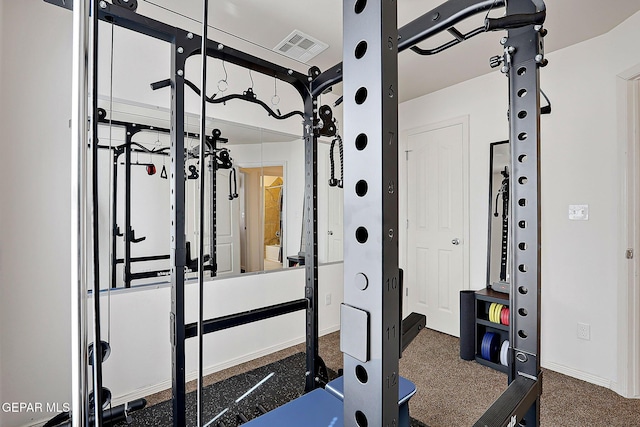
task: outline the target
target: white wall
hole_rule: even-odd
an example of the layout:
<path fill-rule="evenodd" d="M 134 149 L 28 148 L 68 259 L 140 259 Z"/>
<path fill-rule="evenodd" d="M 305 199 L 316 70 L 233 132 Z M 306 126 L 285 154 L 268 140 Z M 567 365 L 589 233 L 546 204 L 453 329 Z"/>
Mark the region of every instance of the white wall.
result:
<path fill-rule="evenodd" d="M 2 328 L 2 368 L 0 386 L 3 402 L 68 402 L 70 397 L 70 313 L 70 152 L 71 30 L 71 13 L 40 1 L 26 2 L 2 2 L 3 20 L 0 29 L 3 41 L 1 89 L 3 109 L 0 142 L 3 153 L 0 157 L 2 180 L 2 220 L 0 224 L 0 240 L 2 247 L 0 266 L 2 297 L 0 301 L 0 324 Z M 0 411 L 0 426 L 20 425 L 42 414 L 6 414 Z M 37 22 L 37 29 L 27 23 Z"/>
<path fill-rule="evenodd" d="M 542 327 L 541 338 L 543 366 L 602 385 L 614 388 L 617 380 L 616 351 L 618 275 L 617 271 L 618 243 L 618 174 L 624 165 L 618 165 L 616 115 L 616 75 L 640 62 L 640 47 L 635 42 L 640 36 L 640 13 L 634 15 L 610 33 L 548 55 L 549 65 L 541 71 L 541 86 L 553 103 L 553 115 L 542 117 L 541 180 L 542 202 Z M 507 79 L 497 71 L 417 99 L 406 102 L 400 106 L 400 128 L 409 129 L 465 115 L 470 117 L 470 266 L 471 288 L 483 288 L 486 275 L 487 210 L 489 143 L 508 138 L 507 109 Z M 589 222 L 574 222 L 568 220 L 568 204 L 590 204 Z M 577 322 L 591 323 L 591 341 L 576 339 Z M 553 37 L 553 29 L 549 29 L 549 37 Z"/>
<path fill-rule="evenodd" d="M 3 32 L 0 30 L 0 100 L 3 100 L 3 81 L 2 77 L 3 73 Z M 4 173 L 4 162 L 0 160 L 0 195 L 7 194 L 5 190 L 6 186 L 6 177 Z M 5 209 L 6 203 L 2 203 L 0 206 L 0 240 L 4 235 L 4 230 L 1 224 L 5 224 Z M 5 283 L 3 270 L 2 266 L 3 266 L 2 258 L 5 250 L 0 246 L 0 284 Z M 3 18 L 4 14 L 4 2 L 0 2 L 0 29 L 4 26 Z M 0 376 L 1 378 L 3 373 L 2 364 L 3 355 L 2 346 L 2 341 L 0 338 Z M 1 120 L 1 117 L 4 117 L 4 104 L 0 101 L 0 128 L 4 128 L 4 124 Z M 0 313 L 0 337 L 5 335 L 4 327 L 5 323 Z M 0 301 L 5 300 L 4 290 L 4 286 L 0 286 Z M 2 388 L 0 385 L 0 402 L 4 402 Z M 1 145 L 4 149 L 4 144 Z"/>
<path fill-rule="evenodd" d="M 147 395 L 171 387 L 171 356 L 169 338 L 170 287 L 165 285 L 148 289 L 116 291 L 111 294 L 111 337 L 112 353 L 110 358 L 104 365 L 104 383 L 114 394 L 118 403 Z M 304 311 L 286 315 L 208 335 L 204 339 L 205 372 L 210 373 L 272 352 L 304 341 L 305 328 Z M 300 268 L 213 281 L 205 283 L 205 318 L 207 319 L 297 299 L 304 298 L 304 269 Z M 319 292 L 321 304 L 319 310 L 319 328 L 322 334 L 339 330 L 339 306 L 342 300 L 342 264 L 333 264 L 319 267 Z M 190 282 L 186 288 L 186 322 L 197 322 L 197 282 Z M 197 340 L 189 340 L 187 346 L 187 379 L 193 379 L 197 373 Z M 324 306 L 324 297 L 328 292 L 332 294 L 332 305 Z M 108 297 L 103 291 L 102 304 L 106 309 Z"/>

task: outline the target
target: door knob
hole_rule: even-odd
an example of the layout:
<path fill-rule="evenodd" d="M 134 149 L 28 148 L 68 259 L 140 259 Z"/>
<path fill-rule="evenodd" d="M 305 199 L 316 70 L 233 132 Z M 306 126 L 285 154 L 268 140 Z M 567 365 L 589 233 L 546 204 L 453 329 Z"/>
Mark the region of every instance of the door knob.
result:
<path fill-rule="evenodd" d="M 460 240 L 457 238 L 455 238 L 450 242 L 454 245 L 458 245 L 460 244 Z"/>
<path fill-rule="evenodd" d="M 333 231 L 328 231 L 328 235 L 331 235 L 329 236 L 333 235 Z"/>

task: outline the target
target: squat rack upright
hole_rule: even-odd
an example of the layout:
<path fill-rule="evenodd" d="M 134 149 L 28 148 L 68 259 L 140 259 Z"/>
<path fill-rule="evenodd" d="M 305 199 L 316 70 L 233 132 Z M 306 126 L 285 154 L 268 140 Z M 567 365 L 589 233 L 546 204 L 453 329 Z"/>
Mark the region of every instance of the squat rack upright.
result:
<path fill-rule="evenodd" d="M 356 337 L 364 332 L 364 339 L 345 345 L 345 423 L 362 426 L 363 415 L 373 425 L 393 426 L 397 409 L 397 384 L 400 335 L 400 314 L 398 284 L 397 231 L 397 52 L 410 48 L 420 54 L 434 54 L 484 31 L 508 30 L 504 39 L 503 72 L 509 76 L 509 116 L 513 182 L 511 198 L 514 229 L 512 242 L 513 290 L 510 295 L 512 334 L 511 338 L 509 388 L 478 421 L 475 426 L 539 426 L 539 397 L 541 393 L 540 348 L 540 108 L 539 67 L 546 65 L 543 48 L 545 6 L 542 0 L 449 0 L 398 30 L 395 0 L 344 0 L 344 61 L 323 73 L 313 67 L 306 76 L 207 39 L 205 54 L 285 81 L 296 87 L 304 102 L 305 177 L 305 205 L 306 271 L 305 298 L 286 308 L 265 308 L 265 316 L 294 311 L 306 305 L 307 391 L 316 387 L 314 378 L 318 356 L 317 327 L 317 138 L 314 127 L 318 94 L 343 79 L 344 64 L 346 162 L 368 145 L 368 171 L 357 165 L 345 175 L 345 212 L 378 212 L 369 218 L 345 217 L 345 298 L 341 336 Z M 184 268 L 185 250 L 184 195 L 184 66 L 187 58 L 200 53 L 200 36 L 136 14 L 131 9 L 100 2 L 99 19 L 171 43 L 171 97 L 172 281 L 171 328 L 174 426 L 185 426 L 185 384 L 184 357 L 188 326 L 184 318 Z M 82 78 L 86 70 L 86 27 L 89 9 L 76 6 L 74 16 L 75 88 L 74 105 L 74 148 L 81 154 L 86 145 L 87 80 Z M 506 17 L 486 20 L 484 27 L 467 34 L 458 33 L 454 25 L 473 15 L 506 5 Z M 445 30 L 454 35 L 455 40 L 429 52 L 414 46 Z M 74 377 L 74 413 L 83 415 L 81 393 L 86 392 L 86 379 Z M 85 372 L 86 343 L 74 340 L 74 369 Z M 365 67 L 360 55 L 363 40 L 367 41 L 374 68 Z M 76 276 L 79 286 L 73 290 L 78 302 L 85 298 L 86 278 Z M 359 175 L 366 175 L 371 199 L 358 193 Z M 365 387 L 356 374 L 361 366 L 369 372 Z M 74 321 L 82 322 L 83 309 L 74 304 Z M 237 315 L 236 322 L 251 321 L 249 312 Z M 363 253 L 374 256 L 375 263 L 365 263 Z M 81 257 L 73 261 L 76 267 L 86 262 Z M 80 204 L 85 202 L 82 190 L 77 198 Z M 79 159 L 81 177 L 84 159 Z M 344 318 L 355 320 L 347 325 Z M 349 124 L 356 117 L 360 123 Z"/>

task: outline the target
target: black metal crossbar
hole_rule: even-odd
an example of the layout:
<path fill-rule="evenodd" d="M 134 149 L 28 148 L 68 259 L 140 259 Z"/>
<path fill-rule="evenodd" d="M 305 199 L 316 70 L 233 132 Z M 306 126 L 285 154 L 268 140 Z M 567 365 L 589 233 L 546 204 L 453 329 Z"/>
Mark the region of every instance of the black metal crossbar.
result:
<path fill-rule="evenodd" d="M 415 338 L 421 330 L 423 330 L 426 326 L 426 316 L 418 313 L 413 312 L 406 317 L 402 322 L 402 327 L 401 346 L 403 352 Z"/>
<path fill-rule="evenodd" d="M 308 309 L 308 299 L 301 299 L 238 313 L 204 321 L 202 334 L 207 334 L 238 326 L 263 320 L 274 317 Z M 192 338 L 198 336 L 196 323 L 185 324 L 185 338 Z"/>
<path fill-rule="evenodd" d="M 474 425 L 474 427 L 506 427 L 517 426 L 519 421 L 522 420 L 541 394 L 542 382 L 540 376 L 537 380 L 522 376 L 518 376 L 509 386 L 506 390 L 479 419 Z"/>

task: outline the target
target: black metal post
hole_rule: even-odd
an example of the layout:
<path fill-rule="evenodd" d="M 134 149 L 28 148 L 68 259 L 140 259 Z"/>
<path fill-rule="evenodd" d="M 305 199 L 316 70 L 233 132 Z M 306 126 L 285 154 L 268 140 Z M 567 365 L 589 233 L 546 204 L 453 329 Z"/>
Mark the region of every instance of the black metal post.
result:
<path fill-rule="evenodd" d="M 218 273 L 218 250 L 217 246 L 218 242 L 218 229 L 216 225 L 216 214 L 218 191 L 216 187 L 218 180 L 218 163 L 216 159 L 216 148 L 218 145 L 218 138 L 214 137 L 212 143 L 210 161 L 211 176 L 209 180 L 211 187 L 209 190 L 209 196 L 211 200 L 209 200 L 209 255 L 210 253 L 209 264 L 211 267 L 211 277 L 216 277 Z"/>
<path fill-rule="evenodd" d="M 111 250 L 111 288 L 115 289 L 117 286 L 116 272 L 117 274 L 117 240 L 119 232 L 118 233 L 117 218 L 118 182 L 118 167 L 117 160 L 119 156 L 119 151 L 115 150 L 112 154 L 112 168 L 113 172 L 112 177 L 113 181 L 112 208 L 112 214 L 111 231 L 112 235 Z"/>
<path fill-rule="evenodd" d="M 309 95 L 304 98 L 305 119 L 303 123 L 304 129 L 305 155 L 305 199 L 303 216 L 304 220 L 305 245 L 305 296 L 309 301 L 306 312 L 306 369 L 307 373 L 305 386 L 305 390 L 309 392 L 317 387 L 315 379 L 318 355 L 318 277 L 317 236 L 317 136 L 312 124 L 318 108 L 317 100 Z"/>
<path fill-rule="evenodd" d="M 206 50 L 208 39 L 208 0 L 202 0 L 203 10 L 202 19 L 201 68 L 200 124 L 199 169 L 199 193 L 198 238 L 198 316 L 198 353 L 197 386 L 197 426 L 200 427 L 204 424 L 202 418 L 203 394 L 203 342 L 204 292 L 204 245 L 205 203 L 205 169 L 206 137 L 206 109 L 207 67 L 208 59 L 206 55 Z"/>
<path fill-rule="evenodd" d="M 508 68 L 509 84 L 509 116 L 512 170 L 510 175 L 512 230 L 512 284 L 510 296 L 511 335 L 510 340 L 510 382 L 521 376 L 542 381 L 540 366 L 540 307 L 541 283 L 540 242 L 540 93 L 539 68 L 545 64 L 543 46 L 543 30 L 541 25 L 527 25 L 509 30 L 505 41 L 505 64 Z M 507 16 L 522 14 L 534 14 L 538 11 L 534 0 L 520 0 L 507 2 Z M 540 421 L 539 394 L 523 419 L 527 426 L 538 427 Z"/>
<path fill-rule="evenodd" d="M 170 174 L 171 190 L 171 219 L 172 223 L 171 236 L 171 286 L 172 300 L 170 318 L 171 327 L 170 336 L 172 347 L 172 386 L 173 408 L 173 427 L 182 427 L 186 425 L 185 323 L 185 279 L 186 245 L 185 196 L 185 180 L 184 105 L 184 72 L 187 55 L 184 53 L 196 50 L 198 46 L 193 34 L 176 28 L 171 44 L 171 146 L 170 150 L 171 160 Z"/>
<path fill-rule="evenodd" d="M 125 141 L 125 182 L 124 203 L 125 207 L 124 218 L 124 263 L 123 278 L 125 288 L 130 288 L 131 284 L 131 242 L 133 231 L 131 224 L 131 178 L 132 168 L 131 164 L 132 160 L 132 150 L 131 145 L 132 135 L 128 127 L 126 128 Z"/>
<path fill-rule="evenodd" d="M 502 209 L 502 219 L 501 242 L 500 270 L 499 277 L 500 281 L 507 282 L 508 257 L 509 249 L 508 245 L 509 231 L 509 200 L 510 182 L 509 171 L 505 170 L 501 173 L 503 174 L 502 187 L 502 200 L 503 204 Z"/>
<path fill-rule="evenodd" d="M 98 87 L 98 29 L 99 25 L 98 12 L 98 4 L 94 1 L 92 5 L 92 17 L 91 21 L 92 45 L 91 53 L 92 61 L 92 85 L 91 94 L 92 98 L 91 121 L 91 136 L 92 204 L 92 211 L 91 215 L 92 223 L 93 253 L 93 288 L 94 318 L 93 332 L 94 338 L 94 349 L 101 348 L 101 321 L 100 296 L 99 230 L 98 181 L 98 101 L 97 97 Z M 93 370 L 94 418 L 96 427 L 102 427 L 103 421 L 103 409 L 101 404 L 103 400 L 102 385 L 102 351 L 94 351 L 92 364 Z"/>

